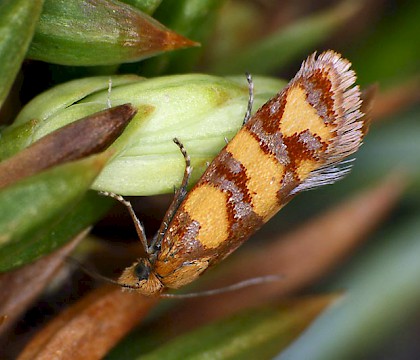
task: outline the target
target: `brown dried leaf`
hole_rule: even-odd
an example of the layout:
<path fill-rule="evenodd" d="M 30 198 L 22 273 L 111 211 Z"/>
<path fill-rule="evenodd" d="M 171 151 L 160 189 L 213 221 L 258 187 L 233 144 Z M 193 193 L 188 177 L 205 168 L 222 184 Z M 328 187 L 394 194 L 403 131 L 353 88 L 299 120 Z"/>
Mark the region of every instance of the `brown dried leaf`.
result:
<path fill-rule="evenodd" d="M 364 115 L 362 119 L 363 121 L 363 126 L 362 131 L 365 136 L 369 130 L 372 118 L 372 114 L 379 88 L 377 84 L 374 84 L 363 90 L 361 96 L 362 102 L 360 110 Z"/>
<path fill-rule="evenodd" d="M 35 174 L 53 166 L 66 162 L 74 160 L 103 151 L 120 135 L 138 110 L 129 104 L 125 104 L 99 112 L 69 124 L 47 135 L 34 143 L 14 156 L 0 163 L 0 189 L 21 179 Z"/>
<path fill-rule="evenodd" d="M 0 326 L 0 343 L 3 343 L 3 338 L 5 334 L 15 322 L 36 298 L 48 284 L 51 279 L 57 272 L 65 258 L 86 235 L 89 230 L 85 230 L 71 241 L 50 255 L 46 256 L 35 262 L 17 270 L 6 273 L 0 274 L 0 314 L 3 314 L 3 326 Z"/>
<path fill-rule="evenodd" d="M 285 277 L 278 281 L 246 288 L 235 292 L 220 294 L 216 296 L 189 299 L 159 322 L 161 327 L 171 323 L 172 328 L 167 330 L 174 334 L 226 316 L 239 310 L 264 303 L 269 299 L 284 296 L 296 291 L 312 283 L 330 271 L 336 266 L 359 244 L 366 239 L 367 235 L 384 220 L 400 197 L 405 187 L 405 183 L 400 175 L 394 174 L 373 189 L 369 189 L 350 199 L 303 225 L 298 229 L 286 235 L 282 235 L 271 243 L 263 247 L 239 254 L 228 265 L 224 270 L 223 277 L 219 276 L 218 280 L 206 286 L 210 288 L 220 288 L 243 280 L 268 275 L 279 274 Z"/>
<path fill-rule="evenodd" d="M 70 359 L 75 360 L 80 359 L 87 360 L 100 359 L 126 334 L 139 322 L 143 319 L 153 305 L 157 303 L 158 299 L 147 298 L 132 292 L 123 292 L 119 287 L 107 285 L 97 289 L 55 318 L 30 341 L 18 358 L 19 360 L 48 359 L 60 358 L 61 360 Z"/>
<path fill-rule="evenodd" d="M 379 120 L 383 118 L 391 116 L 417 103 L 420 103 L 420 77 L 410 78 L 409 80 L 390 89 L 385 92 L 378 95 L 372 111 L 372 118 L 375 120 Z"/>

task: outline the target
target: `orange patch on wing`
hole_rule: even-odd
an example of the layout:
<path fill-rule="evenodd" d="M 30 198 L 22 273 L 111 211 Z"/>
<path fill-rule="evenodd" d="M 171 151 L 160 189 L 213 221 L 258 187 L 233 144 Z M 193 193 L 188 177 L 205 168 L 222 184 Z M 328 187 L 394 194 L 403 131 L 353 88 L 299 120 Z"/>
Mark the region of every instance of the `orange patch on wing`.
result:
<path fill-rule="evenodd" d="M 191 218 L 199 223 L 200 227 L 197 239 L 205 248 L 217 248 L 220 244 L 226 240 L 229 234 L 229 227 L 230 227 L 226 205 L 227 203 L 227 195 L 215 187 L 210 185 L 201 185 L 201 186 L 194 188 L 189 194 L 185 202 L 184 207 Z"/>
<path fill-rule="evenodd" d="M 278 201 L 277 194 L 281 186 L 281 182 L 285 169 L 274 157 L 264 152 L 259 143 L 244 127 L 237 134 L 228 145 L 226 150 L 231 153 L 233 157 L 241 163 L 245 168 L 248 179 L 246 184 L 252 199 L 253 211 L 264 219 L 271 216 L 274 212 L 278 210 Z"/>
<path fill-rule="evenodd" d="M 162 280 L 165 286 L 172 288 L 178 288 L 187 284 L 199 277 L 203 271 L 205 271 L 209 265 L 209 256 L 204 258 L 198 259 L 185 264 L 180 267 L 171 274 L 165 276 Z"/>
<path fill-rule="evenodd" d="M 306 95 L 306 91 L 302 88 L 298 86 L 293 86 L 288 91 L 286 97 L 287 101 L 283 113 L 283 115 L 280 121 L 279 129 L 283 134 L 285 136 L 292 136 L 308 130 L 314 135 L 318 135 L 324 143 L 332 137 L 331 129 L 329 127 L 318 114 L 316 109 L 307 101 Z"/>
<path fill-rule="evenodd" d="M 301 181 L 304 181 L 308 176 L 310 172 L 320 167 L 320 164 L 315 160 L 304 160 L 300 162 L 299 162 L 296 168 L 296 173 Z"/>

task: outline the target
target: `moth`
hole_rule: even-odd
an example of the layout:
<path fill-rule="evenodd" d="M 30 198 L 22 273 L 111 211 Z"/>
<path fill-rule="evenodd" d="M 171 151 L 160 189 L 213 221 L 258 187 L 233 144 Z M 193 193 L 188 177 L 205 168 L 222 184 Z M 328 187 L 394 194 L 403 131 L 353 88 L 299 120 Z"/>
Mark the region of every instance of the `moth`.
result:
<path fill-rule="evenodd" d="M 333 183 L 342 178 L 351 170 L 342 161 L 359 149 L 368 126 L 368 119 L 361 111 L 362 102 L 359 87 L 355 85 L 356 77 L 350 62 L 331 50 L 322 53 L 318 56 L 314 53 L 305 60 L 296 75 L 285 88 L 266 103 L 252 117 L 248 111 L 242 128 L 209 165 L 203 175 L 190 191 L 186 190 L 191 171 L 190 159 L 181 143 L 175 139 L 186 160 L 186 167 L 182 184 L 178 190 L 157 234 L 148 245 L 142 226 L 128 202 L 118 195 L 112 195 L 127 206 L 135 222 L 136 229 L 148 255 L 124 270 L 118 281 L 119 285 L 148 296 L 159 295 L 166 290 L 179 288 L 197 279 L 202 273 L 222 260 L 234 251 L 296 195 L 306 190 Z"/>

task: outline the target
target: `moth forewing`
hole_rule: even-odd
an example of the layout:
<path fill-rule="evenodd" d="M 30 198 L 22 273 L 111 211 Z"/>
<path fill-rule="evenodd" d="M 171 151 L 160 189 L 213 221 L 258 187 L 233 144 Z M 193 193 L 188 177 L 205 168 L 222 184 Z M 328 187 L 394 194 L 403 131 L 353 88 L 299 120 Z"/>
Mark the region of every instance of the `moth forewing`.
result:
<path fill-rule="evenodd" d="M 181 201 L 174 199 L 179 205 L 164 227 L 164 233 L 149 259 L 142 259 L 125 270 L 119 281 L 122 286 L 136 290 L 145 295 L 156 295 L 169 288 L 176 289 L 194 280 L 209 268 L 230 254 L 275 214 L 299 192 L 337 181 L 349 172 L 349 167 L 341 164 L 344 159 L 355 152 L 361 144 L 366 128 L 367 117 L 360 111 L 362 101 L 359 89 L 355 84 L 356 77 L 354 71 L 350 70 L 350 62 L 334 51 L 326 51 L 317 57 L 314 53 L 305 60 L 297 74 L 282 91 L 266 103 L 252 116 L 212 162 L 197 183 Z"/>

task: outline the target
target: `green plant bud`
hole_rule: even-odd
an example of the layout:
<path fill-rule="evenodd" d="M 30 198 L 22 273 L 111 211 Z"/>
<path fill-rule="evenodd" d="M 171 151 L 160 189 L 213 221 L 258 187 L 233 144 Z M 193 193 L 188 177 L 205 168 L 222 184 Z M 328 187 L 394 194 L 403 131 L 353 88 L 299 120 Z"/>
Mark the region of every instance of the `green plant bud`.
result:
<path fill-rule="evenodd" d="M 113 146 L 116 152 L 92 187 L 97 190 L 104 190 L 126 195 L 147 195 L 172 192 L 174 187 L 180 184 L 185 165 L 183 157 L 179 149 L 173 142 L 173 138 L 178 138 L 184 145 L 191 157 L 194 170 L 192 183 L 199 177 L 206 167 L 206 163 L 212 160 L 225 144 L 225 140 L 233 137 L 242 125 L 248 101 L 248 88 L 245 76 L 230 78 L 223 78 L 206 75 L 194 74 L 192 75 L 177 75 L 143 80 L 112 87 L 111 95 L 106 89 L 85 97 L 71 95 L 66 86 L 77 91 L 77 80 L 60 86 L 60 92 L 55 88 L 40 95 L 24 108 L 14 124 L 5 132 L 0 140 L 0 150 L 3 142 L 11 143 L 17 132 L 16 126 L 24 127 L 30 119 L 41 119 L 30 130 L 21 135 L 26 137 L 26 141 L 20 140 L 25 146 L 64 125 L 107 107 L 109 102 L 114 106 L 130 102 L 139 111 Z M 284 82 L 266 78 L 255 78 L 254 83 L 256 93 L 254 106 L 255 110 L 284 86 Z M 61 99 L 63 106 L 54 101 L 63 93 L 67 93 L 67 98 L 75 100 L 71 106 L 66 98 Z M 102 81 L 104 89 L 108 84 L 108 78 L 90 78 L 95 83 Z M 54 102 L 54 110 L 49 110 L 49 98 Z M 86 84 L 90 79 L 84 79 L 79 81 Z M 113 77 L 113 83 L 118 81 L 120 77 Z"/>
<path fill-rule="evenodd" d="M 28 58 L 64 65 L 84 66 L 89 65 L 109 65 L 137 61 L 157 54 L 166 51 L 197 45 L 198 44 L 171 31 L 149 16 L 131 6 L 115 0 L 46 0 L 33 40 L 28 53 Z"/>
<path fill-rule="evenodd" d="M 32 138 L 33 133 L 42 122 L 57 113 L 76 103 L 88 95 L 101 90 L 109 88 L 109 76 L 97 77 L 82 79 L 68 82 L 64 84 L 55 86 L 54 88 L 35 98 L 21 111 L 12 126 L 3 130 L 0 137 L 0 160 L 6 159 L 31 144 L 35 139 Z M 112 84 L 115 86 L 140 81 L 141 78 L 135 75 L 122 75 L 112 77 Z M 104 109 L 103 104 L 98 104 L 92 107 L 92 112 L 83 112 L 79 119 L 93 113 Z M 77 120 L 76 117 L 71 120 Z M 66 125 L 67 123 L 61 124 Z"/>

